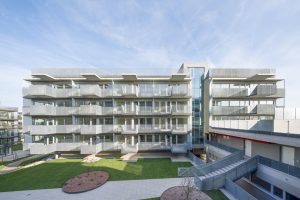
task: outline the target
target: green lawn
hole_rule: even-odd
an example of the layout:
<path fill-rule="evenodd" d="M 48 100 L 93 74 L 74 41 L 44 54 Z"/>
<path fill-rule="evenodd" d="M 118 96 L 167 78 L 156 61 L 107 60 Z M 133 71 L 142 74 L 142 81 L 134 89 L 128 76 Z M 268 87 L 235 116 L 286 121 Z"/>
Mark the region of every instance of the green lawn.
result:
<path fill-rule="evenodd" d="M 212 190 L 204 192 L 214 200 L 230 200 L 219 190 Z"/>
<path fill-rule="evenodd" d="M 0 176 L 0 192 L 6 191 L 27 190 L 31 189 L 54 188 L 61 187 L 65 181 L 74 176 L 84 172 L 96 170 L 103 170 L 109 172 L 110 176 L 109 180 L 121 180 L 144 179 L 167 178 L 177 177 L 177 167 L 187 167 L 192 165 L 189 163 L 174 163 L 169 159 L 161 158 L 163 159 L 140 159 L 135 163 L 126 163 L 119 159 L 102 159 L 95 163 L 88 164 L 81 162 L 81 159 L 59 159 L 50 161 L 46 163 Z"/>

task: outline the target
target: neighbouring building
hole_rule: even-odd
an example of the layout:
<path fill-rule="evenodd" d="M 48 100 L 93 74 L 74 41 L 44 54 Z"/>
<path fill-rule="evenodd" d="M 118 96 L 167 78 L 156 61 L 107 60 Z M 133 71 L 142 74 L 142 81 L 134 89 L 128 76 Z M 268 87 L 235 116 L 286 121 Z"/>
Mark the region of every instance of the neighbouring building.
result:
<path fill-rule="evenodd" d="M 100 70 L 90 69 L 38 69 L 32 71 L 32 78 L 26 79 L 31 85 L 23 90 L 24 103 L 23 112 L 23 131 L 30 134 L 31 140 L 28 147 L 31 153 L 47 153 L 55 151 L 79 151 L 83 154 L 87 154 L 107 150 L 120 150 L 124 152 L 134 152 L 144 150 L 169 150 L 175 153 L 186 152 L 191 146 L 191 141 L 196 144 L 203 143 L 203 133 L 199 132 L 200 120 L 192 122 L 192 106 L 195 110 L 195 105 L 199 105 L 199 101 L 192 102 L 192 79 L 188 74 L 180 73 L 166 76 L 156 75 L 151 76 L 130 74 L 115 75 L 103 74 Z M 197 97 L 199 99 L 200 89 L 196 88 L 198 92 Z"/>
<path fill-rule="evenodd" d="M 8 107 L 0 106 L 0 156 L 4 156 L 12 154 L 13 150 L 12 149 L 14 144 L 15 144 L 19 141 L 18 120 L 18 108 L 12 107 Z"/>

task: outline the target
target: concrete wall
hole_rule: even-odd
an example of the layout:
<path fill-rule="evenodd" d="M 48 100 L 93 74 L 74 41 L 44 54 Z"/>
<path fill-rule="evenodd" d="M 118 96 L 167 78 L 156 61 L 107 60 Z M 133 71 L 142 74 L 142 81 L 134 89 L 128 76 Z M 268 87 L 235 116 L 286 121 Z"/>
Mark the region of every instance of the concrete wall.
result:
<path fill-rule="evenodd" d="M 289 193 L 299 197 L 300 195 L 300 179 L 298 178 L 279 171 L 260 164 L 259 163 L 258 168 L 256 174 L 256 176 L 266 181 L 275 186 L 284 190 L 285 191 L 289 192 Z"/>
<path fill-rule="evenodd" d="M 253 130 L 272 131 L 273 131 L 273 120 L 214 120 L 211 122 L 211 126 L 214 127 L 227 128 L 238 129 Z"/>
<path fill-rule="evenodd" d="M 278 161 L 280 161 L 280 145 L 276 144 L 270 144 L 260 143 L 252 141 L 251 152 L 251 156 L 259 155 Z"/>
<path fill-rule="evenodd" d="M 221 136 L 217 137 L 217 142 L 228 146 L 236 148 L 242 150 L 244 150 L 244 140 L 239 139 L 226 136 L 222 137 L 224 136 Z"/>

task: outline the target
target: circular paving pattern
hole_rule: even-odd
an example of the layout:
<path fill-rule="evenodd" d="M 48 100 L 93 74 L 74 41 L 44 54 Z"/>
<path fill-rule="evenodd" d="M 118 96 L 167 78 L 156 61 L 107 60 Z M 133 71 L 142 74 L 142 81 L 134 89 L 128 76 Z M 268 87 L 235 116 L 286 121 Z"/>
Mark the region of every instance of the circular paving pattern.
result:
<path fill-rule="evenodd" d="M 195 200 L 212 200 L 209 196 L 202 192 L 194 188 L 190 189 L 189 198 L 187 198 L 187 186 L 174 186 L 176 187 L 172 187 L 164 191 L 160 198 L 160 200 L 184 200 L 188 199 Z"/>
<path fill-rule="evenodd" d="M 85 192 L 96 188 L 102 185 L 108 180 L 109 176 L 109 175 L 107 172 L 103 171 L 92 171 L 94 172 L 89 172 L 78 175 L 70 179 L 64 183 L 63 188 L 62 188 L 64 192 L 69 193 L 76 193 Z"/>

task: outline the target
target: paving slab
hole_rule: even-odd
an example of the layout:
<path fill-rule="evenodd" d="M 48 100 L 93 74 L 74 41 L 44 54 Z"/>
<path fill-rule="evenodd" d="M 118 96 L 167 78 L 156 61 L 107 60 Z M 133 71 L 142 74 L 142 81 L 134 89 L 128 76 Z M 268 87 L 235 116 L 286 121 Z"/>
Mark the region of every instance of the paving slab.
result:
<path fill-rule="evenodd" d="M 0 199 L 19 200 L 78 200 L 92 200 L 96 199 L 107 200 L 113 200 L 117 199 L 124 200 L 136 200 L 149 198 L 158 197 L 168 188 L 181 185 L 183 179 L 179 178 L 168 178 L 166 179 L 150 179 L 138 180 L 116 181 L 109 181 L 101 187 L 95 189 L 84 193 L 74 194 L 68 194 L 63 192 L 61 188 L 50 189 L 32 190 L 23 191 L 5 192 L 0 192 Z"/>

